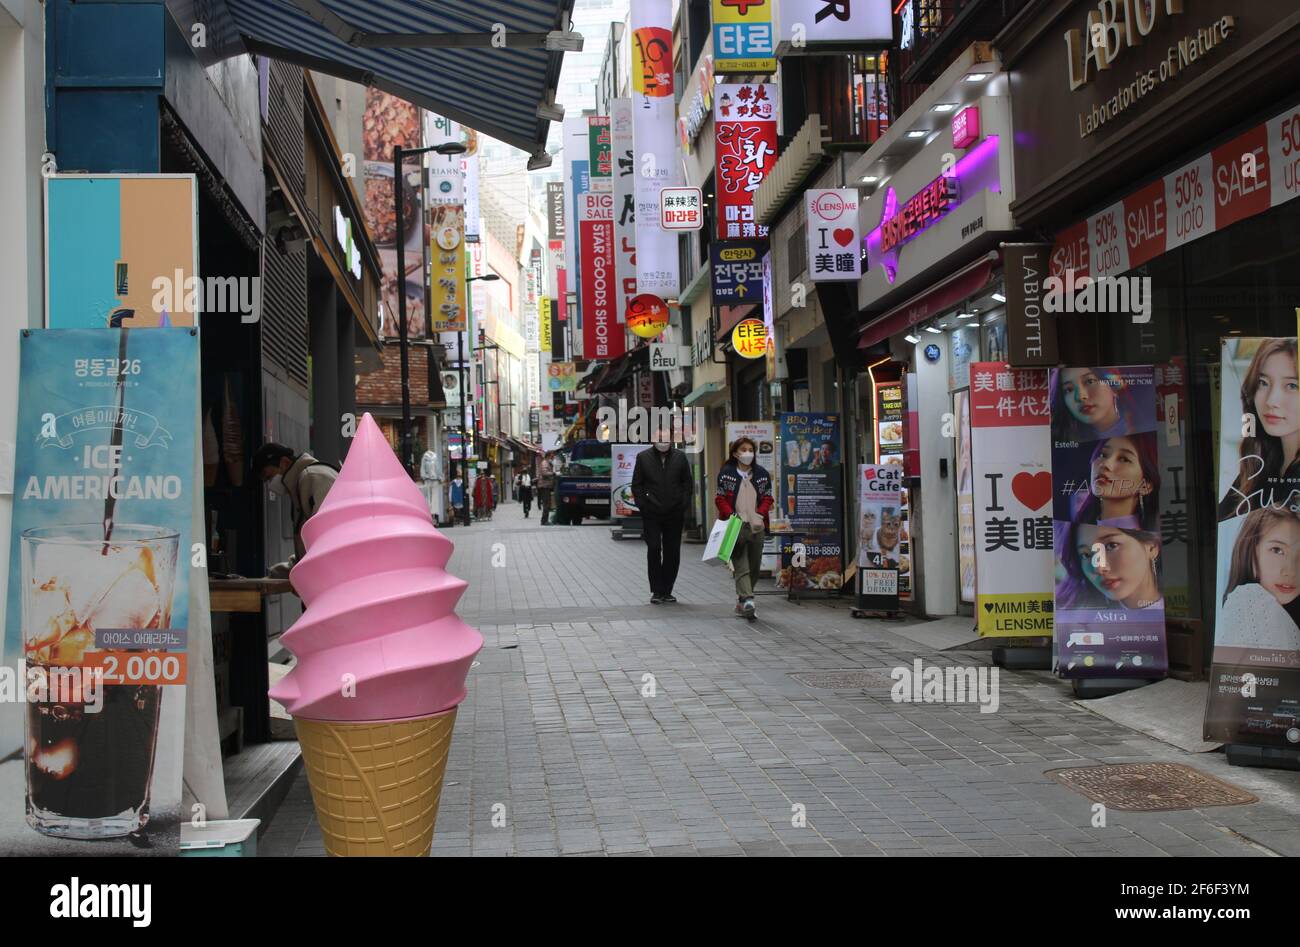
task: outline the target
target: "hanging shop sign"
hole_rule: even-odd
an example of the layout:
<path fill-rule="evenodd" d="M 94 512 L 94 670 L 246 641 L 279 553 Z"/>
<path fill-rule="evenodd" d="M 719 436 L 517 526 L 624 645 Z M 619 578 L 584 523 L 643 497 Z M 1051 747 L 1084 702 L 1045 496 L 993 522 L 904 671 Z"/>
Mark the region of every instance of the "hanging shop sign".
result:
<path fill-rule="evenodd" d="M 1075 280 L 1116 275 L 1137 267 L 1173 249 L 1300 197 L 1300 105 L 1245 133 L 1059 233 L 1052 249 L 1050 265 L 1052 276 L 1066 277 L 1069 270 Z"/>
<path fill-rule="evenodd" d="M 805 209 L 807 221 L 807 254 L 809 274 L 812 281 L 857 281 L 860 276 L 860 254 L 859 203 L 857 190 L 852 188 L 839 189 L 813 189 L 805 192 Z"/>
<path fill-rule="evenodd" d="M 430 318 L 431 329 L 434 333 L 463 331 L 467 328 L 466 291 L 466 234 L 465 175 L 460 155 L 446 156 L 433 153 L 427 155 L 428 186 L 425 197 L 429 208 L 430 230 L 429 262 Z M 462 142 L 462 127 L 444 116 L 425 111 L 425 143 L 432 146 Z"/>
<path fill-rule="evenodd" d="M 601 116 L 588 116 L 588 165 L 593 190 L 602 189 L 612 178 L 612 145 L 611 118 L 607 115 Z"/>
<path fill-rule="evenodd" d="M 840 417 L 836 414 L 783 413 L 779 415 L 780 433 L 780 495 L 783 502 L 782 517 L 789 521 L 791 532 L 781 534 L 778 587 L 797 589 L 839 589 L 842 585 L 843 555 L 842 515 L 842 464 L 840 454 Z"/>
<path fill-rule="evenodd" d="M 761 298 L 763 273 L 762 260 L 765 245 L 757 242 L 715 241 L 710 242 L 710 259 L 713 306 L 735 306 L 755 303 Z"/>
<path fill-rule="evenodd" d="M 1154 371 L 1152 366 L 1072 367 L 1051 369 L 1052 512 L 1055 555 L 1060 565 L 1056 582 L 1054 619 L 1056 672 L 1066 678 L 1115 677 L 1158 679 L 1167 674 L 1161 529 L 1159 510 L 1160 475 L 1156 429 Z"/>
<path fill-rule="evenodd" d="M 207 581 L 205 571 L 191 566 L 199 446 L 197 388 L 199 365 L 199 340 L 193 328 L 157 328 L 151 331 L 98 328 L 24 331 L 21 337 L 7 613 L 3 643 L 3 672 L 24 674 L 24 680 L 9 679 L 0 715 L 5 754 L 21 745 L 25 776 L 11 781 L 5 808 L 21 817 L 0 821 L 0 852 L 45 855 L 85 854 L 82 839 L 95 839 L 105 855 L 179 851 L 189 631 L 205 617 L 191 614 L 190 582 Z"/>
<path fill-rule="evenodd" d="M 628 97 L 613 100 L 611 111 L 614 166 L 613 170 L 614 200 L 615 266 L 618 291 L 617 317 L 620 323 L 626 323 L 629 303 L 637 294 L 636 257 L 636 190 L 633 130 L 634 124 L 632 100 Z"/>
<path fill-rule="evenodd" d="M 731 340 L 733 348 L 737 354 L 747 359 L 765 358 L 766 354 L 767 333 L 764 323 L 758 319 L 745 319 L 736 324 L 731 333 Z"/>
<path fill-rule="evenodd" d="M 652 294 L 639 294 L 630 303 L 628 313 L 628 327 L 637 337 L 647 339 L 660 335 L 670 322 L 670 311 L 664 300 Z"/>
<path fill-rule="evenodd" d="M 539 319 L 540 349 L 543 356 L 548 357 L 552 351 L 552 322 L 553 302 L 551 298 L 544 296 L 539 303 Z"/>
<path fill-rule="evenodd" d="M 889 0 L 780 0 L 780 42 L 798 49 L 821 44 L 860 43 L 891 43 L 893 39 L 893 10 L 898 2 Z"/>
<path fill-rule="evenodd" d="M 1016 366 L 1046 366 L 1058 364 L 1056 316 L 1047 312 L 1044 307 L 1050 246 L 1045 244 L 1003 244 L 1002 251 L 1004 274 L 1007 342 L 1009 353 L 1006 360 Z"/>
<path fill-rule="evenodd" d="M 556 181 L 547 183 L 546 190 L 548 241 L 564 240 L 565 230 L 564 197 L 564 181 Z"/>
<path fill-rule="evenodd" d="M 334 211 L 335 239 L 344 256 L 344 264 L 348 272 L 359 282 L 362 278 L 362 269 L 360 253 L 354 241 L 352 219 L 345 215 L 340 207 L 335 204 Z"/>
<path fill-rule="evenodd" d="M 960 110 L 954 117 L 951 124 L 951 130 L 954 148 L 965 149 L 976 143 L 981 138 L 979 106 L 973 105 Z"/>
<path fill-rule="evenodd" d="M 672 187 L 663 189 L 660 193 L 660 223 L 663 230 L 676 232 L 701 230 L 703 225 L 703 194 L 699 187 Z"/>
<path fill-rule="evenodd" d="M 1054 608 L 1054 526 L 1052 514 L 1052 467 L 1048 373 L 1043 369 L 1015 369 L 1002 362 L 975 362 L 970 365 L 971 384 L 969 396 L 970 458 L 959 457 L 959 495 L 965 486 L 973 495 L 977 625 L 979 634 L 986 637 L 1044 637 L 1052 634 Z M 967 464 L 971 483 L 964 485 Z"/>
<path fill-rule="evenodd" d="M 677 236 L 660 227 L 659 206 L 661 189 L 682 183 L 676 144 L 676 115 L 672 45 L 672 0 L 630 0 L 631 64 L 636 209 L 635 218 L 636 277 L 638 290 L 669 298 L 677 297 L 680 279 Z"/>
<path fill-rule="evenodd" d="M 755 222 L 753 201 L 754 194 L 777 162 L 777 86 L 771 83 L 718 85 L 715 89 L 715 203 L 719 240 L 767 237 L 768 227 Z"/>
<path fill-rule="evenodd" d="M 1206 739 L 1290 749 L 1300 748 L 1300 606 L 1295 577 L 1300 573 L 1300 515 L 1296 511 L 1300 480 L 1286 462 L 1281 440 L 1297 408 L 1295 391 L 1275 380 L 1296 377 L 1296 338 L 1225 338 L 1221 350 L 1221 420 L 1219 425 L 1218 522 L 1215 640 L 1204 730 Z"/>
<path fill-rule="evenodd" d="M 197 260 L 197 191 L 194 175 L 55 175 L 46 178 L 46 323 L 48 328 L 81 328 L 191 326 L 198 324 L 200 313 L 250 322 L 256 319 L 260 293 L 256 280 L 199 280 Z"/>
<path fill-rule="evenodd" d="M 580 197 L 590 189 L 589 159 L 590 139 L 589 126 L 586 117 L 564 118 L 563 127 L 563 146 L 565 203 L 564 250 L 564 289 L 581 299 L 581 281 L 579 245 L 581 239 L 578 211 Z M 575 332 L 574 345 L 581 347 L 582 339 L 580 332 Z M 563 306 L 562 318 L 567 318 L 567 306 Z M 581 311 L 575 320 L 580 324 L 574 329 L 580 329 Z M 560 295 L 562 304 L 568 295 Z"/>
<path fill-rule="evenodd" d="M 577 386 L 577 378 L 576 363 L 568 361 L 552 362 L 548 367 L 548 387 L 551 392 L 568 392 L 575 391 Z"/>
<path fill-rule="evenodd" d="M 607 190 L 589 192 L 581 196 L 579 213 L 582 316 L 582 332 L 585 356 L 590 359 L 609 359 L 624 353 L 624 329 L 618 324 L 615 313 L 617 287 L 614 270 L 613 193 Z"/>
<path fill-rule="evenodd" d="M 777 65 L 775 54 L 774 0 L 712 0 L 713 45 L 716 73 L 753 75 L 775 73 Z"/>
<path fill-rule="evenodd" d="M 899 602 L 899 570 L 902 558 L 903 538 L 902 494 L 904 473 L 902 467 L 894 464 L 866 464 L 858 466 L 858 563 L 859 569 L 858 608 L 896 612 Z"/>
<path fill-rule="evenodd" d="M 676 370 L 682 367 L 681 357 L 682 347 L 676 343 L 650 343 L 649 365 L 652 371 L 664 372 Z"/>
<path fill-rule="evenodd" d="M 714 79 L 713 56 L 707 55 L 702 57 L 691 82 L 694 88 L 688 105 L 684 100 L 680 108 L 681 114 L 678 120 L 678 128 L 680 141 L 684 154 L 690 154 L 705 124 L 712 112 L 714 93 Z"/>

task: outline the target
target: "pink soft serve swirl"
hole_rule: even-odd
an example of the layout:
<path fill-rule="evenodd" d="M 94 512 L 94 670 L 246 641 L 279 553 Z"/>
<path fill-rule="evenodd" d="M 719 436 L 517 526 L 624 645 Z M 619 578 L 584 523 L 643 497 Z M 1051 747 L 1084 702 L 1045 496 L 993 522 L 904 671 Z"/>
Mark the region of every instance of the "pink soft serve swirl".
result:
<path fill-rule="evenodd" d="M 324 721 L 378 721 L 423 717 L 449 710 L 465 700 L 468 669 L 483 643 L 481 635 L 458 618 L 454 608 L 468 584 L 444 571 L 454 546 L 433 526 L 424 496 L 401 465 L 369 413 L 364 415 L 339 477 L 321 507 L 302 527 L 306 554 L 293 568 L 290 580 L 308 607 L 281 640 L 298 659 L 296 666 L 269 693 L 295 717 Z M 356 682 L 346 697 L 347 674 Z"/>

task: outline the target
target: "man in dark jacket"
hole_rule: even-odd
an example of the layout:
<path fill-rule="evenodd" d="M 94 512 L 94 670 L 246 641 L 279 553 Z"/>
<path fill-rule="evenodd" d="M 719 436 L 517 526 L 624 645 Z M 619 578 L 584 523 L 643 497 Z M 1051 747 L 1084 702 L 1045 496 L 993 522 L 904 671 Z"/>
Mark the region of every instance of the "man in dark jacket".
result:
<path fill-rule="evenodd" d="M 652 448 L 641 452 L 636 459 L 631 486 L 634 498 L 643 522 L 643 536 L 648 548 L 648 577 L 652 595 L 651 604 L 672 603 L 677 601 L 672 592 L 679 569 L 681 540 L 685 516 L 693 493 L 690 466 L 685 453 L 672 447 L 670 433 L 661 429 L 654 435 Z"/>

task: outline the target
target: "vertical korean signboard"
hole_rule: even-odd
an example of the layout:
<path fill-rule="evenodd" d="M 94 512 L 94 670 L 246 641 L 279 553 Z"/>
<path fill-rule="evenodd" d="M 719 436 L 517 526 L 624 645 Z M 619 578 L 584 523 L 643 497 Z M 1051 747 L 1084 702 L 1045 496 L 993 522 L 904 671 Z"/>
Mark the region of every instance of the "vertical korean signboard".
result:
<path fill-rule="evenodd" d="M 611 190 L 593 191 L 581 195 L 579 201 L 579 220 L 583 343 L 585 356 L 590 359 L 608 359 L 624 353 L 624 333 L 615 316 L 616 288 L 614 257 L 613 194 Z"/>
<path fill-rule="evenodd" d="M 775 0 L 712 0 L 713 46 L 716 73 L 752 74 L 770 74 L 776 72 L 774 14 Z"/>
<path fill-rule="evenodd" d="M 1297 401 L 1297 346 L 1295 337 L 1223 339 L 1221 356 L 1222 398 L 1219 430 L 1218 527 L 1215 639 L 1204 732 L 1206 739 L 1284 749 L 1300 749 L 1300 547 L 1300 515 L 1296 511 L 1300 477 L 1283 444 L 1294 441 L 1300 429 L 1300 405 Z"/>
<path fill-rule="evenodd" d="M 662 188 L 681 183 L 677 152 L 672 43 L 672 3 L 668 0 L 631 0 L 630 11 L 631 41 L 631 69 L 636 208 L 635 218 L 636 272 L 638 291 L 668 298 L 678 296 L 679 286 L 678 242 L 676 235 L 661 228 L 659 217 L 659 193 Z"/>
<path fill-rule="evenodd" d="M 781 515 L 790 522 L 792 532 L 781 536 L 781 570 L 777 586 L 792 589 L 838 589 L 842 586 L 843 550 L 842 460 L 840 456 L 840 419 L 838 414 L 783 413 L 779 417 L 781 435 L 780 448 L 780 495 L 784 504 Z"/>
<path fill-rule="evenodd" d="M 612 103 L 613 176 L 614 194 L 615 267 L 618 290 L 617 318 L 620 323 L 626 323 L 628 304 L 638 294 L 636 267 L 637 258 L 635 153 L 633 135 L 633 107 L 631 98 L 621 98 Z"/>
<path fill-rule="evenodd" d="M 860 236 L 858 191 L 851 189 L 813 189 L 805 192 L 805 206 L 807 222 L 807 253 L 809 276 L 814 281 L 857 281 L 860 276 Z"/>
<path fill-rule="evenodd" d="M 193 328 L 148 329 L 51 329 L 23 333 L 21 348 L 13 520 L 4 642 L 4 676 L 19 668 L 22 680 L 8 679 L 8 696 L 0 705 L 5 734 L 15 731 L 13 717 L 21 716 L 25 752 L 0 764 L 5 784 L 23 797 L 3 800 L 6 813 L 26 816 L 0 819 L 0 854 L 133 854 L 150 847 L 156 855 L 178 851 L 192 581 L 206 581 L 206 572 L 191 565 L 197 461 L 198 336 Z"/>
<path fill-rule="evenodd" d="M 466 290 L 466 219 L 464 165 L 461 156 L 445 156 L 429 154 L 429 184 L 427 200 L 430 206 L 431 230 L 430 261 L 430 313 L 433 331 L 452 333 L 467 330 L 468 312 L 465 304 Z M 425 138 L 433 145 L 462 141 L 462 129 L 458 124 L 444 117 L 426 113 Z"/>
<path fill-rule="evenodd" d="M 1110 677 L 1163 678 L 1167 670 L 1162 547 L 1159 516 L 1162 485 L 1156 431 L 1154 371 L 1152 366 L 1072 367 L 1051 370 L 1052 500 L 1057 564 L 1054 623 L 1057 673 L 1068 678 Z"/>
<path fill-rule="evenodd" d="M 769 228 L 754 221 L 753 196 L 777 161 L 776 85 L 769 83 L 718 85 L 715 89 L 715 129 L 716 137 L 715 184 L 718 239 L 766 238 Z"/>
<path fill-rule="evenodd" d="M 999 362 L 973 362 L 970 367 L 969 415 L 970 489 L 974 503 L 976 606 L 979 635 L 986 637 L 1046 637 L 1052 633 L 1054 605 L 1051 436 L 1046 369 L 1016 369 Z M 964 452 L 958 463 L 959 478 L 965 477 L 967 462 Z"/>

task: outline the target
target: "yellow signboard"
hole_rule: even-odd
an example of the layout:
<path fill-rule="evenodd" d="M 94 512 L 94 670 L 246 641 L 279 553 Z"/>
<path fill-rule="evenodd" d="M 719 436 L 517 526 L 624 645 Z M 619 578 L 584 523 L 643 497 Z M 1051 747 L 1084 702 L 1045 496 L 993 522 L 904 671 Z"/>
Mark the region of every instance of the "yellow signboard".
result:
<path fill-rule="evenodd" d="M 737 354 L 748 359 L 764 358 L 767 351 L 767 334 L 766 327 L 761 319 L 746 319 L 737 324 L 732 331 L 732 345 Z"/>
<path fill-rule="evenodd" d="M 719 74 L 771 74 L 776 72 L 777 64 L 775 56 L 774 0 L 712 0 L 714 71 Z"/>
<path fill-rule="evenodd" d="M 540 349 L 543 354 L 549 354 L 552 349 L 552 300 L 548 297 L 542 297 L 539 304 L 540 338 Z"/>
<path fill-rule="evenodd" d="M 462 205 L 445 205 L 433 208 L 434 224 L 432 232 L 430 285 L 431 289 L 431 319 L 433 332 L 467 330 L 466 264 L 464 232 L 464 210 Z"/>

